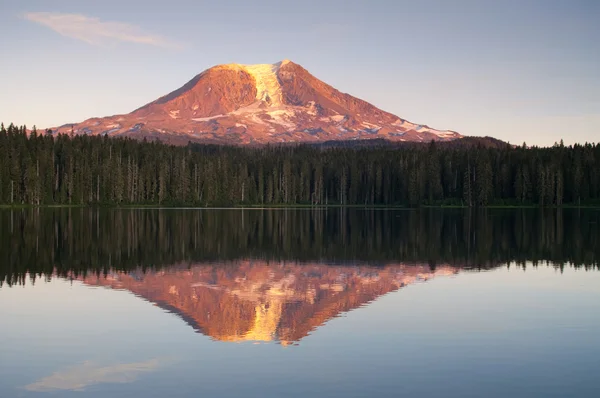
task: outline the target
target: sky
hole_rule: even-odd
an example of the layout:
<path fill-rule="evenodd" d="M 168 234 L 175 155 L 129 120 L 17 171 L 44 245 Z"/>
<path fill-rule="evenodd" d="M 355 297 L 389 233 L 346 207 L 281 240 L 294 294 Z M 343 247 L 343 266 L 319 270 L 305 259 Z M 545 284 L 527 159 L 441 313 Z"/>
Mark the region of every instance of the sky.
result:
<path fill-rule="evenodd" d="M 439 129 L 450 129 L 466 135 L 491 136 L 516 144 L 549 146 L 562 139 L 567 144 L 600 141 L 600 0 L 411 0 L 312 0 L 296 1 L 106 0 L 99 2 L 72 0 L 0 0 L 0 121 L 41 128 L 52 127 L 96 117 L 127 113 L 176 89 L 206 68 L 223 63 L 258 64 L 290 59 L 333 86 L 407 120 Z"/>

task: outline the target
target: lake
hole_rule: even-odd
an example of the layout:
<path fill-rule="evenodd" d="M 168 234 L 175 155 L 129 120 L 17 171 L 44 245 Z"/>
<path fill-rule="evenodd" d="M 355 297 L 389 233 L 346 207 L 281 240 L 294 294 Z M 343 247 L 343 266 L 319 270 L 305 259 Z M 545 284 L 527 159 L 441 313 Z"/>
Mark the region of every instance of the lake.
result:
<path fill-rule="evenodd" d="M 394 209 L 102 209 L 60 208 L 46 209 L 0 210 L 0 397 L 360 397 L 600 397 L 600 338 L 600 211 L 595 209 L 489 209 L 485 210 L 443 209 L 398 210 Z"/>

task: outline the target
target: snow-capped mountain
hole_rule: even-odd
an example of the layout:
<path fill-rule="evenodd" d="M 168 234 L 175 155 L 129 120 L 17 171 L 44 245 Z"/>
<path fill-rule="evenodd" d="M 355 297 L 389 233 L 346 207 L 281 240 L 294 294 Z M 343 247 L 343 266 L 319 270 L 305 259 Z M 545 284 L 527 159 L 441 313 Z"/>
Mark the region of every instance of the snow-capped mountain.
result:
<path fill-rule="evenodd" d="M 101 118 L 93 118 L 78 124 L 62 126 L 54 130 L 60 133 L 91 134 L 156 139 L 173 143 L 201 142 L 231 144 L 252 144 L 294 142 L 314 142 L 381 138 L 393 141 L 415 141 L 452 140 L 463 136 L 453 131 L 442 131 L 409 122 L 350 95 L 341 92 L 311 75 L 306 69 L 288 60 L 273 64 L 245 65 L 235 64 L 219 65 L 202 72 L 180 88 L 128 114 Z"/>

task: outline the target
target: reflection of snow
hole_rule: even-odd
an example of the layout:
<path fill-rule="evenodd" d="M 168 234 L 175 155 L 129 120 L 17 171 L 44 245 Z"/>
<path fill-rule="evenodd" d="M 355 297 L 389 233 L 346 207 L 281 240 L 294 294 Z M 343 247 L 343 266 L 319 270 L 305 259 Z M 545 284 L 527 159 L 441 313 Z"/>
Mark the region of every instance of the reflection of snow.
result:
<path fill-rule="evenodd" d="M 87 387 L 98 384 L 107 383 L 127 383 L 135 381 L 140 374 L 155 371 L 159 366 L 159 359 L 152 359 L 147 361 L 134 363 L 122 364 L 117 364 L 106 366 L 100 366 L 91 362 L 86 362 L 81 365 L 77 365 L 54 373 L 24 387 L 27 391 L 46 392 L 57 390 L 63 390 L 82 391 Z"/>

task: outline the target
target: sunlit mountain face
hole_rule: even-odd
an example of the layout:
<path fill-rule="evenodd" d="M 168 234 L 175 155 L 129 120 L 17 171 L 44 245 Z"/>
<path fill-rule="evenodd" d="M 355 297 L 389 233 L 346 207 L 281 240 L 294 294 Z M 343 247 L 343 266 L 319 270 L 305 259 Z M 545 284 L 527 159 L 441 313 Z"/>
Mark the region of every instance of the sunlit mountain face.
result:
<path fill-rule="evenodd" d="M 274 143 L 310 143 L 331 141 L 368 140 L 376 139 L 398 142 L 414 142 L 449 141 L 464 137 L 455 131 L 435 129 L 422 124 L 414 123 L 382 110 L 369 103 L 340 91 L 318 79 L 301 66 L 288 60 L 272 64 L 245 65 L 237 64 L 218 65 L 204 71 L 176 90 L 128 114 L 89 119 L 80 123 L 64 125 L 53 129 L 57 133 L 97 135 L 155 140 L 184 145 L 189 142 L 246 145 Z"/>
<path fill-rule="evenodd" d="M 264 342 L 275 341 L 285 345 L 297 342 L 332 318 L 365 305 L 381 296 L 411 284 L 426 281 L 434 277 L 454 275 L 459 269 L 444 265 L 433 269 L 426 265 L 412 265 L 394 264 L 377 267 L 363 265 L 351 266 L 340 266 L 321 264 L 302 264 L 291 262 L 271 262 L 247 260 L 225 265 L 207 265 L 197 264 L 186 267 L 173 267 L 162 271 L 142 272 L 117 272 L 106 275 L 82 277 L 83 283 L 115 289 L 124 289 L 179 316 L 199 332 L 216 340 L 229 342 L 250 341 Z"/>

